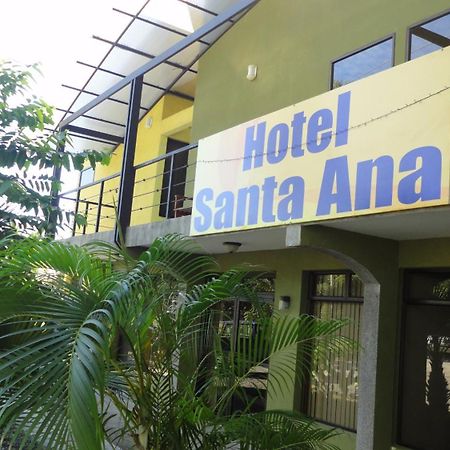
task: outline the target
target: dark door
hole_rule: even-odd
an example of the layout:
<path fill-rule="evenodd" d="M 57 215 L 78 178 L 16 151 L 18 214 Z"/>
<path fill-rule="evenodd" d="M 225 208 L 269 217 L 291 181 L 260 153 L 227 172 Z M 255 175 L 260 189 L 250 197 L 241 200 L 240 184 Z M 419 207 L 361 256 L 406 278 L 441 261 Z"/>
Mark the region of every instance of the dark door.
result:
<path fill-rule="evenodd" d="M 448 450 L 450 441 L 450 272 L 424 272 L 412 272 L 405 276 L 406 290 L 405 320 L 403 342 L 403 369 L 400 381 L 401 394 L 400 443 L 409 447 L 420 450 Z"/>
<path fill-rule="evenodd" d="M 232 299 L 221 302 L 219 306 L 219 334 L 222 344 L 222 348 L 226 351 L 240 351 L 237 349 L 250 348 L 258 341 L 258 329 L 254 317 L 261 317 L 261 314 L 268 317 L 272 314 L 273 306 L 273 293 L 262 293 L 259 295 L 261 304 L 259 309 L 255 309 L 251 302 L 240 298 Z M 250 405 L 250 412 L 260 412 L 266 409 L 268 369 L 270 364 L 267 362 L 251 371 L 246 379 L 242 381 L 231 401 L 228 408 L 228 413 L 233 413 L 246 410 Z"/>
<path fill-rule="evenodd" d="M 164 164 L 164 169 L 162 182 L 161 195 L 159 214 L 161 217 L 174 218 L 174 201 L 175 195 L 184 196 L 185 191 L 186 173 L 188 158 L 188 150 L 174 155 L 173 156 L 173 167 L 171 172 L 171 157 L 166 157 Z M 186 143 L 174 139 L 168 138 L 166 150 L 167 155 L 187 145 Z"/>

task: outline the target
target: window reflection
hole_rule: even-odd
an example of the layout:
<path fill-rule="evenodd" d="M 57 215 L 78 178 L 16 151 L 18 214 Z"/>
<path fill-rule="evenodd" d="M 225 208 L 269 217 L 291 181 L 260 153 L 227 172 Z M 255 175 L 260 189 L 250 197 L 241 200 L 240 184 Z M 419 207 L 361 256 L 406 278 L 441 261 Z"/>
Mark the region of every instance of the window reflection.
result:
<path fill-rule="evenodd" d="M 321 274 L 315 276 L 314 291 L 313 295 L 319 297 L 342 297 L 345 295 L 346 283 L 346 274 Z"/>
<path fill-rule="evenodd" d="M 411 29 L 410 40 L 410 59 L 414 59 L 450 45 L 450 13 L 441 17 L 422 24 Z"/>
<path fill-rule="evenodd" d="M 408 298 L 413 301 L 428 300 L 446 301 L 450 300 L 450 273 L 446 272 L 414 272 L 409 274 L 407 278 L 408 282 L 407 284 Z"/>
<path fill-rule="evenodd" d="M 333 63 L 332 70 L 332 89 L 336 88 L 392 67 L 393 63 L 393 39 L 390 38 L 382 42 L 376 44 Z"/>
<path fill-rule="evenodd" d="M 358 348 L 354 347 L 344 351 L 334 352 L 330 351 L 326 358 L 313 355 L 312 362 L 312 370 L 307 393 L 307 406 L 306 411 L 308 415 L 320 421 L 355 431 L 356 425 L 358 394 Z M 312 312 L 314 316 L 324 319 L 347 319 L 348 323 L 336 333 L 340 336 L 345 337 L 354 342 L 358 342 L 360 331 L 360 326 L 364 286 L 361 280 L 356 274 L 347 272 L 343 273 L 317 273 L 312 275 Z"/>
<path fill-rule="evenodd" d="M 310 383 L 309 402 L 308 414 L 319 420 L 350 429 L 356 429 L 358 390 L 358 353 L 356 348 L 343 352 L 331 352 L 325 360 L 321 359 L 313 362 L 312 373 Z M 346 318 L 350 319 L 349 324 L 339 330 L 339 336 L 346 337 L 353 341 L 358 341 L 360 329 L 361 303 L 351 302 L 315 302 L 314 315 L 326 319 L 341 319 Z"/>
<path fill-rule="evenodd" d="M 436 411 L 438 415 L 450 412 L 450 338 L 447 336 L 429 335 L 427 339 L 426 382 L 425 401 L 432 411 Z"/>

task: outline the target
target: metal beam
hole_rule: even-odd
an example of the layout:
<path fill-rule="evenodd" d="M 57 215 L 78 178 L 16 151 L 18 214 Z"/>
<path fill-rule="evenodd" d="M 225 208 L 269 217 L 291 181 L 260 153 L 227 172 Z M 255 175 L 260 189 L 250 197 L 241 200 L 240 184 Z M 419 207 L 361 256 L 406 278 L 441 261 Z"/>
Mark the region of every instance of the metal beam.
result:
<path fill-rule="evenodd" d="M 93 130 L 73 125 L 69 124 L 66 128 L 69 132 L 73 131 L 75 133 L 100 139 L 114 143 L 119 144 L 124 142 L 124 139 L 122 137 L 114 135 L 108 133 L 104 133 L 96 130 Z"/>
<path fill-rule="evenodd" d="M 114 42 L 104 38 L 94 35 L 93 34 L 92 38 L 108 44 L 112 45 L 116 48 L 136 54 L 153 60 L 156 56 L 138 49 L 133 48 L 123 44 L 118 43 L 114 43 Z M 194 74 L 198 72 L 180 64 L 170 61 L 164 61 L 164 63 L 172 67 L 182 70 L 187 69 Z"/>
<path fill-rule="evenodd" d="M 89 141 L 96 142 L 108 145 L 114 146 L 118 145 L 115 143 L 111 143 L 110 141 L 106 141 L 101 139 L 96 138 L 82 135 L 71 133 L 71 137 L 75 138 L 84 139 Z"/>
<path fill-rule="evenodd" d="M 76 63 L 100 71 L 123 79 L 126 75 L 116 72 L 100 67 L 95 66 L 81 61 L 76 61 Z M 170 94 L 187 100 L 194 101 L 194 97 L 183 93 L 178 91 L 170 90 L 169 92 Z M 146 86 L 163 91 L 166 91 L 166 88 L 144 81 L 142 85 Z M 85 118 L 89 116 L 84 115 Z"/>
<path fill-rule="evenodd" d="M 121 174 L 118 195 L 118 219 L 115 228 L 114 239 L 116 244 L 120 245 L 121 236 L 125 237 L 127 228 L 130 224 L 132 207 L 135 178 L 135 173 L 134 162 L 137 137 L 139 120 L 139 110 L 142 92 L 143 74 L 132 80 L 126 128 Z"/>
<path fill-rule="evenodd" d="M 62 87 L 73 90 L 90 95 L 98 97 L 100 95 L 96 93 L 95 92 L 89 91 L 83 88 L 77 88 L 69 85 L 63 84 L 61 84 Z M 119 99 L 109 97 L 104 100 L 106 100 L 120 104 L 127 106 L 128 106 L 128 103 Z M 140 106 L 141 109 L 146 111 L 146 108 Z M 85 116 L 85 114 L 82 115 Z"/>
<path fill-rule="evenodd" d="M 442 35 L 429 30 L 421 26 L 419 26 L 412 29 L 411 32 L 415 35 L 432 43 L 436 45 L 441 47 L 445 47 L 450 46 L 450 39 Z"/>
<path fill-rule="evenodd" d="M 110 124 L 116 126 L 125 127 L 125 125 L 117 122 L 112 121 L 98 117 L 93 116 L 85 114 L 82 117 L 89 119 L 98 121 L 103 123 Z M 74 112 L 63 108 L 55 108 L 56 110 L 64 113 L 68 113 L 72 114 Z"/>
<path fill-rule="evenodd" d="M 107 98 L 116 93 L 122 89 L 133 80 L 164 63 L 168 59 L 176 55 L 197 41 L 221 26 L 235 16 L 257 4 L 260 0 L 240 0 L 220 15 L 214 18 L 185 38 L 181 40 L 171 47 L 153 59 L 134 71 L 126 77 L 84 106 L 60 123 L 61 126 L 65 126 L 84 114 L 102 102 Z"/>
<path fill-rule="evenodd" d="M 188 6 L 206 13 L 210 15 L 216 16 L 220 15 L 217 12 L 213 11 L 201 6 L 186 0 L 177 0 L 181 3 L 183 3 L 187 5 Z"/>
<path fill-rule="evenodd" d="M 138 16 L 140 15 L 135 15 L 119 9 L 113 7 L 112 9 L 113 11 L 133 18 L 145 23 L 152 25 L 156 27 L 167 31 L 181 36 L 187 38 L 188 34 L 175 29 L 169 27 L 160 23 Z M 201 43 L 209 46 L 210 44 L 209 42 L 201 40 L 197 41 Z"/>
<path fill-rule="evenodd" d="M 50 204 L 50 211 L 48 211 L 48 216 L 46 217 L 47 223 L 47 231 L 48 235 L 51 239 L 55 239 L 57 231 L 58 225 L 59 212 L 60 200 L 59 196 L 60 186 L 62 171 L 62 165 L 58 166 L 59 167 L 53 166 L 52 176 L 53 180 L 52 181 L 50 192 L 51 199 Z M 64 143 L 60 143 L 58 147 L 58 152 L 63 153 L 65 149 Z M 65 129 L 61 129 L 61 131 L 65 131 Z"/>

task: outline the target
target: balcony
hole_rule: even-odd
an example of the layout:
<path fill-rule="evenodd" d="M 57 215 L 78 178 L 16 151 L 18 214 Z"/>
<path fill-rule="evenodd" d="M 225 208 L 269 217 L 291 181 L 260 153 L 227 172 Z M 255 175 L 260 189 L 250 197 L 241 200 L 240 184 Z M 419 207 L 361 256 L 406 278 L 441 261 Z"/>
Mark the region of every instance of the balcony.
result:
<path fill-rule="evenodd" d="M 197 156 L 197 144 L 189 144 L 168 153 L 134 166 L 132 176 L 124 183 L 130 183 L 134 179 L 131 211 L 130 226 L 134 227 L 163 222 L 169 219 L 176 219 L 191 215 Z M 102 233 L 102 239 L 111 240 L 114 232 L 117 220 L 117 199 L 121 178 L 120 173 L 116 173 L 73 190 L 62 194 L 61 199 L 75 203 L 75 214 L 81 214 L 85 219 L 84 225 L 78 226 L 71 224 L 71 231 L 72 237 L 89 236 L 75 241 L 85 241 L 94 238 L 96 233 Z"/>

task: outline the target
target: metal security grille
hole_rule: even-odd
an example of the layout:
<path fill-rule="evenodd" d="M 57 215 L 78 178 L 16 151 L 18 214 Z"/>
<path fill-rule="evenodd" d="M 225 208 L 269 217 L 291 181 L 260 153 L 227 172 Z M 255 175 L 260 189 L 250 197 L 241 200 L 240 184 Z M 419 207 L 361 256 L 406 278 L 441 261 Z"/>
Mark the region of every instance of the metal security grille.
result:
<path fill-rule="evenodd" d="M 354 348 L 336 353 L 331 353 L 318 361 L 312 360 L 310 383 L 306 394 L 307 400 L 307 414 L 319 421 L 350 430 L 356 430 L 356 425 L 358 394 L 358 349 Z M 339 336 L 344 336 L 354 341 L 358 341 L 360 330 L 360 324 L 363 299 L 363 283 L 356 275 L 348 272 L 344 273 L 313 273 L 312 278 L 311 300 L 312 314 L 317 317 L 325 319 L 348 319 L 349 323 L 339 331 Z"/>

